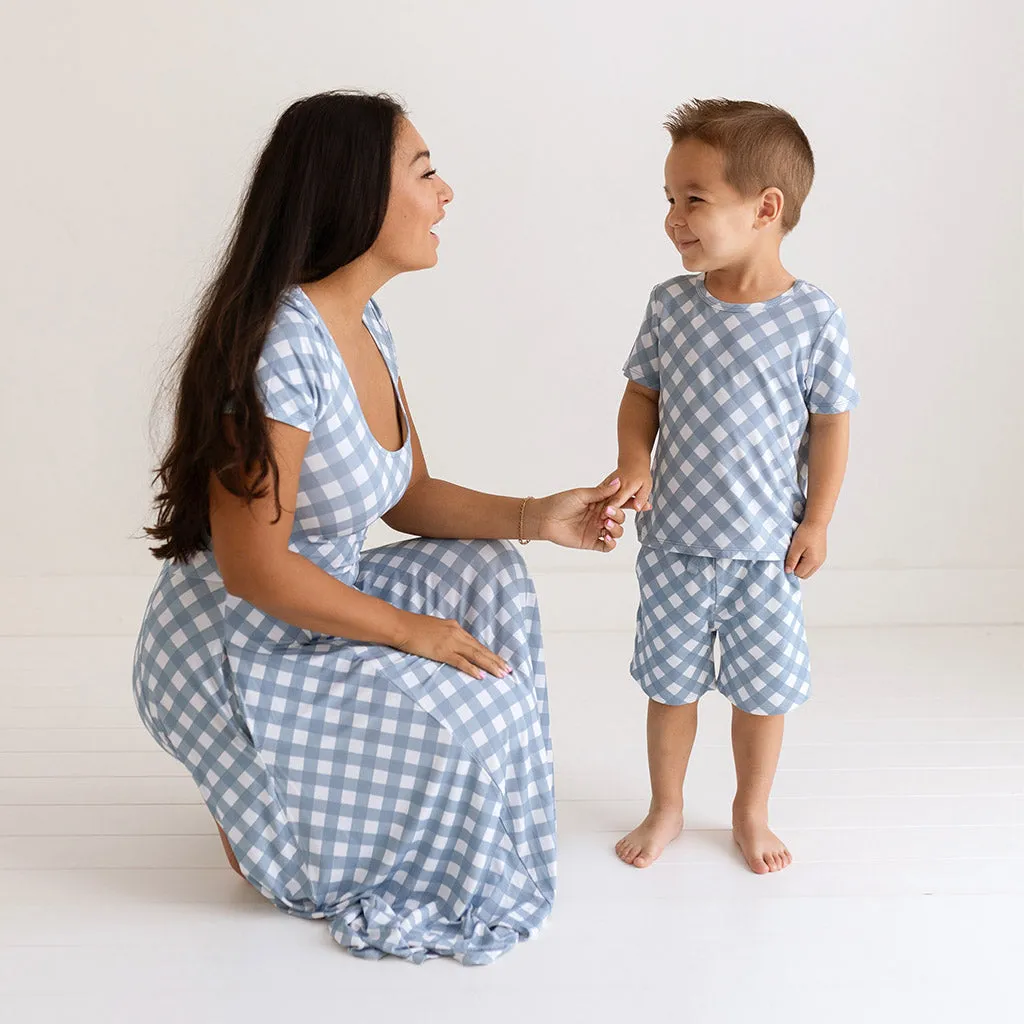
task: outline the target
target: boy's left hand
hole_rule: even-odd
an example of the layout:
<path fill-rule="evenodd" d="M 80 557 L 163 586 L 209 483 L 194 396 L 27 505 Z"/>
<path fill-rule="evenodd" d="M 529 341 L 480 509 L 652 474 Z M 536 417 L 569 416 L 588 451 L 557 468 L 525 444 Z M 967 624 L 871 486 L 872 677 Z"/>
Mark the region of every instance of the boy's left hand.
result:
<path fill-rule="evenodd" d="M 827 549 L 827 525 L 804 522 L 795 530 L 785 561 L 785 572 L 792 573 L 803 580 L 813 575 L 825 561 Z"/>

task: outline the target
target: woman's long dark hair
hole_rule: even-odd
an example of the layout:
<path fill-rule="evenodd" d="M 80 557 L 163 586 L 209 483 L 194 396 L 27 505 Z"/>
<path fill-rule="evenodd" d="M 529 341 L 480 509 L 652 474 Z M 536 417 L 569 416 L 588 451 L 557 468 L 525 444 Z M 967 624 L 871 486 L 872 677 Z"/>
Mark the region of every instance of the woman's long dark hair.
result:
<path fill-rule="evenodd" d="M 319 280 L 365 253 L 377 239 L 388 205 L 394 140 L 403 107 L 389 95 L 332 91 L 299 100 L 285 110 L 259 158 L 218 272 L 201 299 L 189 339 L 175 366 L 180 368 L 172 440 L 154 478 L 161 488 L 155 500 L 156 523 L 144 532 L 159 544 L 151 548 L 154 557 L 182 562 L 209 545 L 209 478 L 213 472 L 228 490 L 249 502 L 266 495 L 269 476 L 280 516 L 279 475 L 254 371 L 280 298 L 287 286 Z M 231 408 L 231 431 L 225 427 L 225 411 Z"/>

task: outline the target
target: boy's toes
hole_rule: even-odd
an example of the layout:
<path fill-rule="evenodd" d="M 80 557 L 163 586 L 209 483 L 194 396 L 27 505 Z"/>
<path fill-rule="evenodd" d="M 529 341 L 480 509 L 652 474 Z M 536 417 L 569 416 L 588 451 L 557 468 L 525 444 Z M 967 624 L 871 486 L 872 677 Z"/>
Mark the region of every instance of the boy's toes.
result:
<path fill-rule="evenodd" d="M 617 856 L 626 863 L 632 863 L 637 851 L 628 841 L 628 837 L 625 837 L 618 842 L 615 849 Z"/>
<path fill-rule="evenodd" d="M 767 827 L 763 820 L 737 819 L 734 824 L 734 838 L 751 870 L 758 875 L 775 872 L 785 869 L 793 860 L 787 848 Z"/>
<path fill-rule="evenodd" d="M 616 844 L 616 853 L 623 862 L 639 868 L 647 867 L 659 857 L 665 846 L 678 835 L 682 827 L 682 816 L 680 812 L 660 813 L 651 813 L 639 826 Z"/>

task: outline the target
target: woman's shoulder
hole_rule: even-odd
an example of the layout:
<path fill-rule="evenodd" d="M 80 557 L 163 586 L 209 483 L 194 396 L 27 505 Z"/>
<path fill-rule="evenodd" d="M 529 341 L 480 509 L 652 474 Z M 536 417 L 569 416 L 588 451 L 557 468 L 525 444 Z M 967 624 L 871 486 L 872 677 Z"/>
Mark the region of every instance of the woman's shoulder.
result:
<path fill-rule="evenodd" d="M 321 379 L 330 374 L 331 362 L 327 345 L 329 340 L 318 314 L 301 289 L 296 286 L 283 293 L 273 314 L 260 354 L 259 367 L 264 372 L 300 371 Z"/>
<path fill-rule="evenodd" d="M 300 287 L 294 286 L 283 292 L 275 309 L 267 337 L 268 343 L 281 343 L 294 344 L 299 350 L 311 353 L 322 347 L 324 339 L 320 319 L 315 309 Z"/>
<path fill-rule="evenodd" d="M 331 391 L 331 366 L 316 312 L 298 287 L 283 293 L 275 311 L 256 366 L 256 377 L 261 390 L 267 415 L 271 418 L 310 431 L 326 409 Z"/>

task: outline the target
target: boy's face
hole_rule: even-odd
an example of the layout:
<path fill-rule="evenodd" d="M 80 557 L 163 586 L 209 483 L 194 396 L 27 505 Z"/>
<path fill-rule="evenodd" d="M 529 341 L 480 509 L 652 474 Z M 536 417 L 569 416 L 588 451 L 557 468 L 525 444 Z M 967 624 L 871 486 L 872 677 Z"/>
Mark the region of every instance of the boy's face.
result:
<path fill-rule="evenodd" d="M 744 196 L 724 180 L 722 155 L 718 150 L 697 139 L 687 139 L 672 145 L 665 166 L 665 191 L 670 206 L 664 223 L 666 232 L 681 255 L 684 267 L 690 272 L 719 270 L 747 257 L 764 236 L 758 217 L 761 206 L 761 196 Z"/>

